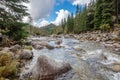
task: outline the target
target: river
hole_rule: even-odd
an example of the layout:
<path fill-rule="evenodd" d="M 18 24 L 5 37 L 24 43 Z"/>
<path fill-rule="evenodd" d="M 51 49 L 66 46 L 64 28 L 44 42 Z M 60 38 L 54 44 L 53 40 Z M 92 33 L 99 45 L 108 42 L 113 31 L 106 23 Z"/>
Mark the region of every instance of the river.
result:
<path fill-rule="evenodd" d="M 27 73 L 33 69 L 35 64 L 36 64 L 37 60 L 37 58 L 41 55 L 45 55 L 50 57 L 55 60 L 60 61 L 66 61 L 72 66 L 73 70 L 68 72 L 68 73 L 62 75 L 55 80 L 120 80 L 120 56 L 115 54 L 111 49 L 107 48 L 101 44 L 97 42 L 91 41 L 80 41 L 74 38 L 70 37 L 71 38 L 59 37 L 32 37 L 28 39 L 29 41 L 34 42 L 39 44 L 41 42 L 45 42 L 50 45 L 55 47 L 57 47 L 51 50 L 50 50 L 46 48 L 40 49 L 42 50 L 33 49 L 34 56 L 31 62 L 24 67 L 28 68 L 22 72 L 21 75 L 25 75 L 23 74 Z M 60 40 L 63 42 L 60 44 L 56 44 L 57 39 L 58 40 Z"/>

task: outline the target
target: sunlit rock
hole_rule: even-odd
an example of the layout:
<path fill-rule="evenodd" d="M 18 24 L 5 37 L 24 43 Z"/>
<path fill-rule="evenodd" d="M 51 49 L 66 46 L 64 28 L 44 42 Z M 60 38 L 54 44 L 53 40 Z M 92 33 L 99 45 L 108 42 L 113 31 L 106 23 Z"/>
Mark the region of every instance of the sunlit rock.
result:
<path fill-rule="evenodd" d="M 21 59 L 28 60 L 33 58 L 33 52 L 30 50 L 23 50 L 20 55 L 19 58 Z"/>
<path fill-rule="evenodd" d="M 70 70 L 71 68 L 70 64 L 69 64 L 65 62 L 59 62 L 52 59 L 46 56 L 41 55 L 41 57 L 40 55 L 35 66 L 33 69 L 32 73 L 33 77 L 34 80 L 54 80 L 55 76 L 56 78 L 57 76 L 62 74 Z"/>
<path fill-rule="evenodd" d="M 10 48 L 9 50 L 13 52 L 16 52 L 21 49 L 21 46 L 19 45 L 15 45 L 11 47 Z"/>
<path fill-rule="evenodd" d="M 54 49 L 55 47 L 49 44 L 46 44 L 46 48 L 48 48 L 50 50 Z"/>

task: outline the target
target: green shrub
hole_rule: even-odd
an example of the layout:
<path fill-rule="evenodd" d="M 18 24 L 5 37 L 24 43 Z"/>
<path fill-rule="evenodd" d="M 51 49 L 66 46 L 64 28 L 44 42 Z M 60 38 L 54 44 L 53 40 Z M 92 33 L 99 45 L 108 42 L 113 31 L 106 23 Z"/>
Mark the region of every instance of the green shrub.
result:
<path fill-rule="evenodd" d="M 114 24 L 114 27 L 120 27 L 120 24 Z"/>
<path fill-rule="evenodd" d="M 7 76 L 7 78 L 11 77 L 15 75 L 17 71 L 17 66 L 16 68 L 17 63 L 16 60 L 12 59 L 12 55 L 8 52 L 0 52 L 0 80 L 4 80 L 4 78 L 6 78 Z"/>
<path fill-rule="evenodd" d="M 9 34 L 9 37 L 13 38 L 13 39 L 18 41 L 22 39 L 24 39 L 28 36 L 28 32 L 26 31 L 24 26 L 28 25 L 27 24 L 15 22 L 15 23 L 10 24 L 10 27 L 7 29 L 9 30 L 7 34 L 8 36 Z"/>
<path fill-rule="evenodd" d="M 1 75 L 4 77 L 7 77 L 15 75 L 17 70 L 16 65 L 16 61 L 11 61 L 13 62 L 9 63 L 5 66 L 1 67 L 2 69 L 3 67 Z"/>
<path fill-rule="evenodd" d="M 108 24 L 102 24 L 100 27 L 101 30 L 104 31 L 110 31 L 110 25 Z"/>
<path fill-rule="evenodd" d="M 41 33 L 39 32 L 34 33 L 37 35 L 41 35 Z"/>
<path fill-rule="evenodd" d="M 12 59 L 11 55 L 8 53 L 0 53 L 0 66 L 6 66 L 7 63 L 11 63 L 10 62 Z"/>

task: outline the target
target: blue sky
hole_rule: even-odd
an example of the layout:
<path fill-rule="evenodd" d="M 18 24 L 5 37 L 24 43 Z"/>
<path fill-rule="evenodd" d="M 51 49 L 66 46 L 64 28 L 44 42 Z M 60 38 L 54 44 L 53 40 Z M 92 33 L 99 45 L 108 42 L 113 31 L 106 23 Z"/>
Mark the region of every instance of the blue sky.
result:
<path fill-rule="evenodd" d="M 84 6 L 82 5 L 86 4 L 90 2 L 90 0 L 30 0 L 30 3 L 26 6 L 28 6 L 29 12 L 30 13 L 32 18 L 33 18 L 33 22 L 32 24 L 39 27 L 47 25 L 51 23 L 56 24 L 54 25 L 59 25 L 61 22 L 61 20 L 66 19 L 68 16 L 69 15 L 72 13 L 76 14 L 75 13 L 76 9 L 76 5 Z M 26 18 L 23 20 L 25 21 L 28 19 Z"/>
<path fill-rule="evenodd" d="M 75 13 L 76 9 L 77 8 L 68 1 L 67 0 L 63 2 L 58 2 L 60 1 L 56 0 L 57 1 L 54 7 L 52 12 L 51 12 L 49 17 L 45 18 L 49 21 L 54 21 L 56 19 L 57 15 L 58 14 L 54 13 L 62 9 L 64 10 L 68 10 L 70 13 Z"/>

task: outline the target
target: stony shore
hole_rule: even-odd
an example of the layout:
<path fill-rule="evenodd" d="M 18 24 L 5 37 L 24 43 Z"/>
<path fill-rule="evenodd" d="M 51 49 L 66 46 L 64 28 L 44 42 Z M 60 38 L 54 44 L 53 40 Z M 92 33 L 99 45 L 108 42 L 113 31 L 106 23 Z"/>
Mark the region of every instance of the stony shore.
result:
<path fill-rule="evenodd" d="M 120 55 L 120 29 L 118 28 L 111 32 L 104 32 L 97 30 L 99 31 L 90 31 L 82 33 L 78 35 L 74 34 L 64 35 L 52 35 L 48 37 L 51 38 L 55 38 L 56 40 L 55 44 L 56 43 L 58 45 L 59 45 L 63 42 L 61 40 L 57 40 L 57 38 L 65 37 L 66 38 L 74 38 L 82 42 L 87 41 L 91 41 L 96 42 L 103 45 L 105 47 L 116 53 L 118 55 Z M 60 48 L 60 46 L 56 46 L 56 47 L 50 45 L 45 42 L 41 42 L 40 44 L 36 43 L 34 43 L 30 42 L 32 43 L 28 46 L 24 45 L 25 46 L 16 45 L 9 47 L 4 48 L 0 47 L 0 54 L 6 53 L 6 52 L 8 53 L 9 52 L 12 57 L 12 59 L 9 59 L 13 61 L 14 59 L 16 62 L 15 66 L 16 65 L 15 69 L 17 69 L 17 73 L 15 73 L 15 79 L 13 80 L 17 80 L 20 76 L 20 72 L 22 72 L 25 68 L 25 64 L 29 63 L 32 58 L 33 58 L 33 54 L 32 50 L 33 48 L 41 50 L 45 47 L 49 49 L 50 50 L 54 49 L 55 48 Z M 70 67 L 68 63 L 67 65 L 68 65 L 66 69 L 64 68 L 65 67 L 57 68 L 59 67 L 56 67 L 56 71 L 59 71 L 60 68 L 61 71 L 61 68 L 64 70 L 65 69 L 65 70 Z M 112 66 L 116 68 L 114 69 L 118 69 L 114 71 L 119 71 L 120 66 L 118 65 L 115 66 Z M 3 79 L 3 80 L 5 79 L 1 77 L 1 76 L 5 74 L 0 73 L 0 78 L 0 80 Z M 11 75 L 11 73 L 7 76 L 7 77 Z M 50 65 L 52 64 L 49 65 L 54 67 L 54 65 Z M 8 80 L 10 79 L 5 78 Z M 48 42 L 50 41 L 48 40 L 47 40 Z M 55 63 L 58 64 L 60 63 Z M 51 69 L 52 71 L 52 68 Z"/>

